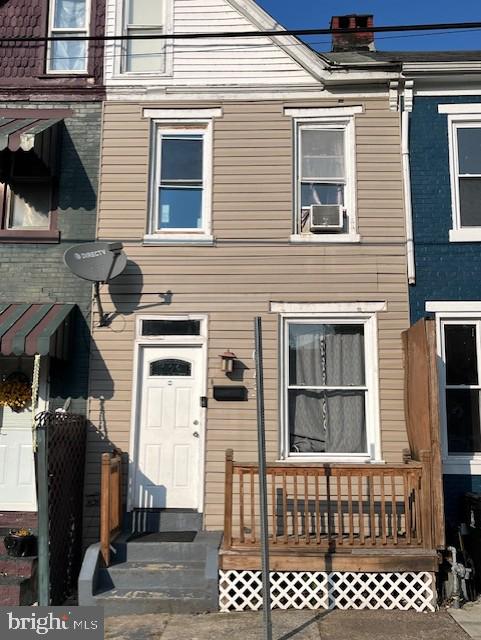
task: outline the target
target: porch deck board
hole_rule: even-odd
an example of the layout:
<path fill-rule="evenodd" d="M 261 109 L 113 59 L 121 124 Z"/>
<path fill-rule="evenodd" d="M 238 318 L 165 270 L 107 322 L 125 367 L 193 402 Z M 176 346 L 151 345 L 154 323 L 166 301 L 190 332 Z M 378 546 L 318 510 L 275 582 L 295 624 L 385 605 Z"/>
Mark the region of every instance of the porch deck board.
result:
<path fill-rule="evenodd" d="M 292 548 L 285 548 L 281 549 L 270 547 L 270 571 L 340 571 L 363 572 L 416 572 L 423 571 L 436 572 L 439 568 L 439 559 L 436 551 L 410 547 L 394 549 L 356 548 L 331 551 L 312 545 L 312 547 Z M 220 549 L 219 568 L 224 571 L 233 570 L 243 570 L 250 571 L 261 570 L 261 559 L 260 548 L 254 546 L 250 549 Z"/>

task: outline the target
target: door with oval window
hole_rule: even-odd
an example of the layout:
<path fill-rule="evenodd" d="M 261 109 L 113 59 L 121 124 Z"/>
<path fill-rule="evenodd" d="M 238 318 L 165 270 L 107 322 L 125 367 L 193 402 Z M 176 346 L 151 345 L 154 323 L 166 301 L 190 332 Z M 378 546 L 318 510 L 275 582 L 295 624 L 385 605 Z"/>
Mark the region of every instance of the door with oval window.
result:
<path fill-rule="evenodd" d="M 200 454 L 202 433 L 200 398 L 202 394 L 202 377 L 203 353 L 201 347 L 177 347 L 146 347 L 142 350 L 140 368 L 141 374 L 139 399 L 140 407 L 138 414 L 135 480 L 134 507 L 169 508 L 198 508 L 200 496 Z"/>

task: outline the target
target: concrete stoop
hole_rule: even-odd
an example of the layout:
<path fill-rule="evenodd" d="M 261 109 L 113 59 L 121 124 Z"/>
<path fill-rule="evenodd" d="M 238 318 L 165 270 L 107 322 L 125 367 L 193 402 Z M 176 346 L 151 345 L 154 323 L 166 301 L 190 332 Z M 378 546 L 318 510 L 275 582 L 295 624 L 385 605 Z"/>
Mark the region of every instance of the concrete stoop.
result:
<path fill-rule="evenodd" d="M 79 579 L 79 605 L 100 605 L 105 608 L 105 615 L 115 615 L 157 613 L 198 613 L 218 610 L 218 553 L 223 533 L 199 531 L 202 515 L 179 511 L 150 512 L 143 517 L 143 527 L 136 526 L 137 531 L 124 532 L 114 543 L 113 563 L 107 569 L 100 564 L 100 544 L 91 545 L 86 553 Z M 165 540 L 157 541 L 146 533 L 163 532 Z"/>

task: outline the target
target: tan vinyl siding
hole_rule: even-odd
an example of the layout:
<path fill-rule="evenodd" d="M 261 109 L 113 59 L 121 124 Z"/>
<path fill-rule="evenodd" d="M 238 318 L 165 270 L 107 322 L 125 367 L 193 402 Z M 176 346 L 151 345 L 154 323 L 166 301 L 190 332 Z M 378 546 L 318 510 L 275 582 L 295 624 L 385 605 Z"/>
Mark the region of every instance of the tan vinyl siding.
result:
<path fill-rule="evenodd" d="M 338 102 L 304 101 L 301 105 L 287 102 L 206 104 L 223 107 L 223 117 L 214 121 L 213 164 L 213 230 L 215 246 L 142 246 L 148 203 L 149 122 L 143 119 L 139 104 L 109 103 L 105 105 L 98 231 L 99 238 L 123 240 L 129 259 L 137 264 L 102 293 L 106 311 L 117 311 L 111 327 L 93 329 L 94 347 L 92 357 L 90 418 L 95 428 L 104 434 L 92 441 L 106 439 L 127 451 L 129 447 L 134 349 L 134 312 L 166 314 L 208 314 L 208 407 L 206 445 L 205 518 L 207 528 L 222 528 L 224 449 L 234 448 L 236 460 L 256 459 L 256 413 L 253 353 L 253 317 L 259 314 L 263 317 L 267 444 L 270 460 L 278 456 L 279 405 L 278 390 L 278 316 L 269 312 L 270 301 L 309 302 L 387 301 L 388 310 L 378 314 L 379 377 L 382 455 L 387 462 L 401 461 L 402 449 L 407 446 L 403 409 L 403 376 L 400 332 L 409 325 L 400 146 L 399 114 L 389 111 L 387 100 L 363 99 L 364 113 L 355 118 L 358 230 L 363 240 L 358 244 L 289 244 L 292 225 L 292 119 L 283 115 L 284 106 L 335 106 Z M 249 389 L 249 402 L 223 404 L 212 401 L 212 385 L 229 383 L 219 370 L 219 354 L 230 347 L 246 367 L 243 382 Z M 90 446 L 87 493 L 95 493 L 100 445 Z M 172 303 L 163 306 L 159 293 L 172 290 Z"/>

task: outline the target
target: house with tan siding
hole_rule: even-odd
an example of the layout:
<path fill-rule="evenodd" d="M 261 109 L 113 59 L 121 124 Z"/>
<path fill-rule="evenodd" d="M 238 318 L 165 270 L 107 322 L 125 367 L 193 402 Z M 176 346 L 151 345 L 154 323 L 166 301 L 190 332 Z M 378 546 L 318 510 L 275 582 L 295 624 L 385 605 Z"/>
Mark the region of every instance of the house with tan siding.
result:
<path fill-rule="evenodd" d="M 282 28 L 251 0 L 170 0 L 148 15 L 142 1 L 107 2 L 107 33 L 207 34 L 204 39 L 164 39 L 107 43 L 97 239 L 122 242 L 129 261 L 124 272 L 101 290 L 107 321 L 102 327 L 94 313 L 91 361 L 85 541 L 99 541 L 98 496 L 102 453 L 119 449 L 124 458 L 125 518 L 130 531 L 114 543 L 118 558 L 106 571 L 114 590 L 97 597 L 92 589 L 84 596 L 115 611 L 115 607 L 159 611 L 165 604 L 161 567 L 135 601 L 122 580 L 122 560 L 163 560 L 162 547 L 173 557 L 192 544 L 211 569 L 210 601 L 199 606 L 229 610 L 259 607 L 260 573 L 254 318 L 260 315 L 263 325 L 263 361 L 271 565 L 275 606 L 285 606 L 286 593 L 295 596 L 300 573 L 313 572 L 314 587 L 301 597 L 303 606 L 375 607 L 387 592 L 401 594 L 393 606 L 431 611 L 435 605 L 436 547 L 443 543 L 433 520 L 429 451 L 403 462 L 403 451 L 410 446 L 404 408 L 404 377 L 401 333 L 409 327 L 406 236 L 397 71 L 387 63 L 358 66 L 317 53 L 290 35 L 214 38 L 215 32 L 263 31 Z M 373 23 L 370 15 L 335 18 L 334 27 L 357 26 L 366 30 Z M 342 37 L 333 46 L 374 46 L 370 38 Z M 359 595 L 342 598 L 357 583 Z M 253 590 L 245 594 L 247 579 Z"/>

